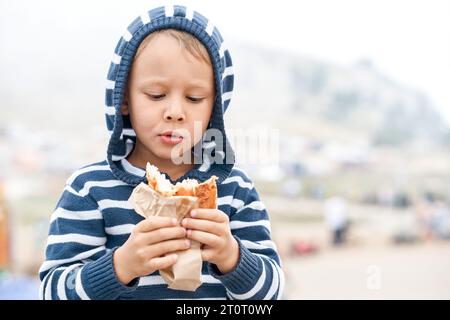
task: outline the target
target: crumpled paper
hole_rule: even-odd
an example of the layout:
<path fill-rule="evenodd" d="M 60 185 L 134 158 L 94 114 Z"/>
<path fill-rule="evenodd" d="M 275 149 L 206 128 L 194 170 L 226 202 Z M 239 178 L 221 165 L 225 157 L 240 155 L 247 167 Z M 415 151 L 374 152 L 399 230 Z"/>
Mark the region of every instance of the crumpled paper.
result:
<path fill-rule="evenodd" d="M 193 209 L 199 207 L 198 198 L 191 196 L 164 196 L 154 191 L 151 187 L 144 183 L 140 183 L 133 191 L 128 201 L 132 204 L 137 213 L 146 218 L 150 216 L 158 216 L 176 218 L 178 224 L 181 224 L 181 220 Z M 178 258 L 175 264 L 170 267 L 160 270 L 160 275 L 166 282 L 170 289 L 190 291 L 195 291 L 201 284 L 201 277 L 202 261 L 200 243 L 196 241 L 191 240 L 191 245 L 189 249 L 181 251 L 177 251 Z"/>

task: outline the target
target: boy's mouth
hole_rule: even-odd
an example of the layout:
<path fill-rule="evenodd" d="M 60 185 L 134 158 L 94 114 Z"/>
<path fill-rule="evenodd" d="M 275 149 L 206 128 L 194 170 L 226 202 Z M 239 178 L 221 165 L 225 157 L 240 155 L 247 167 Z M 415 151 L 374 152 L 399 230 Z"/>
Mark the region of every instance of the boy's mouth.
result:
<path fill-rule="evenodd" d="M 159 135 L 159 136 L 162 142 L 167 144 L 174 145 L 178 144 L 178 143 L 182 142 L 183 138 L 181 135 L 173 131 L 166 131 Z"/>

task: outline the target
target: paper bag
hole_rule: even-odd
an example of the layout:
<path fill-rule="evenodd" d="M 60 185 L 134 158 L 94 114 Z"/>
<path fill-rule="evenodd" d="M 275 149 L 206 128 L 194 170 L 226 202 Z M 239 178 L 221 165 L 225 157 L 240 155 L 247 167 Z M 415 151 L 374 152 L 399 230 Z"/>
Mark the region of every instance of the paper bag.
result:
<path fill-rule="evenodd" d="M 190 196 L 164 196 L 156 192 L 145 183 L 140 183 L 133 191 L 128 201 L 133 205 L 136 212 L 146 218 L 150 216 L 158 216 L 176 218 L 179 225 L 182 219 L 194 208 L 198 208 L 198 198 Z M 178 258 L 175 264 L 168 268 L 160 270 L 160 274 L 167 283 L 169 288 L 173 289 L 189 291 L 195 291 L 201 284 L 201 277 L 202 261 L 200 243 L 196 241 L 191 241 L 191 245 L 189 249 L 176 252 Z"/>

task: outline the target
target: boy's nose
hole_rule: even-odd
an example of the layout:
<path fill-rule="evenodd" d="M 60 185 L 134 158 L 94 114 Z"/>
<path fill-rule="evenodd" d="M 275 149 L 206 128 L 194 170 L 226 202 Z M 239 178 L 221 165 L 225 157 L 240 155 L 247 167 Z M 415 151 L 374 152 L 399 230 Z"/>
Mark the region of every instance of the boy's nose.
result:
<path fill-rule="evenodd" d="M 167 121 L 176 121 L 180 122 L 184 121 L 185 117 L 184 114 L 180 113 L 176 113 L 168 111 L 168 112 L 165 113 L 164 118 Z"/>
<path fill-rule="evenodd" d="M 185 120 L 184 108 L 183 107 L 181 99 L 174 95 L 171 99 L 167 101 L 168 103 L 164 112 L 163 116 L 165 121 L 168 122 L 176 121 L 177 122 L 181 122 Z"/>

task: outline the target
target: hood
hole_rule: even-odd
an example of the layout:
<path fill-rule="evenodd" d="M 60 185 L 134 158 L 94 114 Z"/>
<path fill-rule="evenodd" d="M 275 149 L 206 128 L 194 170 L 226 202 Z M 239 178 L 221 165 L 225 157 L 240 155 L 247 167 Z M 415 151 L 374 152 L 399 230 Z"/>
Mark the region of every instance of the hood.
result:
<path fill-rule="evenodd" d="M 120 39 L 115 49 L 108 73 L 105 100 L 106 109 L 105 113 L 109 139 L 107 151 L 107 160 L 115 177 L 129 184 L 136 185 L 144 181 L 146 177 L 140 177 L 125 170 L 121 164 L 121 160 L 127 157 L 132 151 L 136 141 L 136 135 L 131 125 L 129 116 L 122 116 L 120 109 L 124 96 L 128 76 L 135 53 L 141 42 L 147 35 L 158 30 L 171 28 L 187 32 L 193 35 L 204 45 L 208 52 L 213 66 L 215 86 L 215 100 L 208 128 L 213 129 L 219 130 L 222 135 L 222 139 L 216 139 L 213 134 L 205 134 L 194 149 L 195 167 L 185 175 L 174 182 L 180 181 L 186 178 L 192 178 L 203 181 L 216 174 L 219 184 L 230 174 L 235 161 L 234 153 L 230 145 L 225 132 L 223 115 L 230 103 L 234 80 L 231 57 L 217 28 L 206 18 L 197 12 L 183 6 L 175 5 L 155 8 L 139 16 L 129 25 Z"/>

